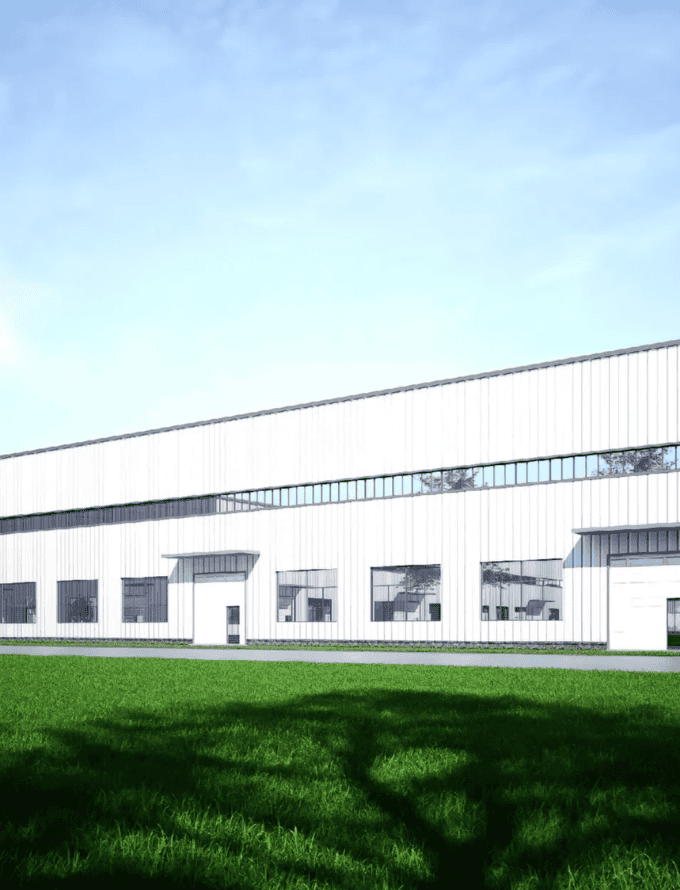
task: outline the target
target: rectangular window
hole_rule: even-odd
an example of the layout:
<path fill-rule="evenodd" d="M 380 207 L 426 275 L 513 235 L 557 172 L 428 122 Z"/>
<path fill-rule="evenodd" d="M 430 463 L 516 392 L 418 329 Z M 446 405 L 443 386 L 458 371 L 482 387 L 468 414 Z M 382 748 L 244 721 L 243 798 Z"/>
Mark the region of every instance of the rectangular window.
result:
<path fill-rule="evenodd" d="M 366 496 L 365 487 L 365 479 L 361 479 L 357 481 L 357 499 L 363 500 Z"/>
<path fill-rule="evenodd" d="M 322 503 L 330 503 L 330 484 L 322 484 Z"/>
<path fill-rule="evenodd" d="M 403 487 L 402 483 L 403 477 L 400 475 L 393 477 L 393 492 L 394 496 L 402 496 L 403 492 Z"/>
<path fill-rule="evenodd" d="M 393 477 L 384 477 L 384 497 L 391 497 L 393 493 Z"/>
<path fill-rule="evenodd" d="M 505 486 L 505 465 L 494 465 L 494 486 Z"/>
<path fill-rule="evenodd" d="M 87 580 L 61 581 L 57 582 L 57 623 L 98 623 L 98 580 Z"/>
<path fill-rule="evenodd" d="M 374 479 L 366 479 L 366 498 L 371 500 L 374 496 Z"/>
<path fill-rule="evenodd" d="M 514 463 L 506 465 L 506 485 L 516 485 L 516 465 Z"/>
<path fill-rule="evenodd" d="M 146 623 L 153 622 L 168 623 L 168 579 L 165 575 L 160 577 L 122 578 L 123 590 L 123 623 Z"/>
<path fill-rule="evenodd" d="M 527 464 L 524 462 L 517 462 L 516 465 L 516 484 L 527 484 Z"/>
<path fill-rule="evenodd" d="M 574 457 L 562 458 L 562 476 L 563 480 L 570 480 L 574 478 Z"/>
<path fill-rule="evenodd" d="M 303 488 L 305 488 L 305 498 L 304 502 L 307 506 L 314 503 L 314 486 L 308 485 Z"/>
<path fill-rule="evenodd" d="M 538 461 L 529 461 L 527 465 L 527 483 L 534 483 L 538 482 Z"/>
<path fill-rule="evenodd" d="M 555 459 L 551 459 L 550 464 L 550 481 L 561 481 L 561 461 L 560 457 Z"/>
<path fill-rule="evenodd" d="M 348 500 L 356 500 L 356 481 L 352 481 L 348 483 Z"/>
<path fill-rule="evenodd" d="M 321 490 L 322 486 L 318 484 L 314 486 L 314 504 L 318 504 L 321 503 Z"/>
<path fill-rule="evenodd" d="M 403 493 L 405 495 L 411 495 L 413 491 L 413 478 L 411 474 L 407 474 L 402 477 Z"/>
<path fill-rule="evenodd" d="M 598 455 L 587 455 L 586 462 L 586 475 L 590 477 L 599 475 L 599 464 Z"/>
<path fill-rule="evenodd" d="M 23 582 L 21 583 L 10 583 L 0 584 L 0 618 L 2 623 L 36 624 L 36 582 Z"/>
<path fill-rule="evenodd" d="M 676 446 L 667 446 L 662 449 L 663 453 L 663 461 L 664 469 L 668 471 L 674 471 L 676 468 Z"/>
<path fill-rule="evenodd" d="M 578 456 L 574 458 L 574 478 L 577 479 L 581 478 L 585 478 L 586 474 L 586 465 L 585 456 Z"/>
<path fill-rule="evenodd" d="M 317 570 L 283 571 L 277 572 L 278 622 L 337 622 L 337 570 Z"/>
<path fill-rule="evenodd" d="M 337 502 L 339 498 L 338 491 L 338 487 L 339 489 L 338 483 L 331 483 L 331 502 Z"/>
<path fill-rule="evenodd" d="M 559 620 L 562 613 L 562 559 L 557 559 L 543 560 L 506 561 L 481 563 L 481 586 L 482 620 Z"/>
<path fill-rule="evenodd" d="M 549 460 L 542 460 L 538 462 L 538 482 L 544 482 L 549 481 L 550 476 L 549 475 L 549 464 L 550 464 Z"/>
<path fill-rule="evenodd" d="M 421 565 L 417 566 L 399 566 L 371 568 L 372 621 L 439 621 L 441 617 L 441 565 Z"/>
<path fill-rule="evenodd" d="M 374 480 L 375 488 L 375 498 L 382 498 L 384 493 L 383 486 L 383 478 L 378 478 Z"/>
<path fill-rule="evenodd" d="M 341 482 L 339 485 L 339 501 L 347 501 L 347 482 Z"/>

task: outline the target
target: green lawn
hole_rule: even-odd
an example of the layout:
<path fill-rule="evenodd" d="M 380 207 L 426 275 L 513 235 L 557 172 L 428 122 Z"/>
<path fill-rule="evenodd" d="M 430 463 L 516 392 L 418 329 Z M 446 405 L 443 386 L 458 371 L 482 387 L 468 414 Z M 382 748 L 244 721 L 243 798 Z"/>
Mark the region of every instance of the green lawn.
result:
<path fill-rule="evenodd" d="M 413 652 L 483 653 L 492 654 L 523 654 L 627 655 L 680 656 L 680 648 L 675 651 L 670 650 L 625 652 L 601 649 L 581 649 L 566 647 L 535 647 L 531 648 L 499 647 L 435 646 L 418 644 L 409 645 L 329 644 L 251 644 L 247 646 L 194 646 L 190 643 L 127 640 L 117 641 L 4 639 L 0 638 L 0 645 L 70 646 L 168 648 L 252 649 L 322 651 L 380 651 Z"/>
<path fill-rule="evenodd" d="M 45 658 L 9 654 L 0 656 L 0 887 L 97 888 L 112 875 L 120 888 L 157 887 L 385 890 L 436 888 L 538 890 L 673 890 L 680 888 L 680 678 L 677 674 L 560 670 L 135 659 Z"/>

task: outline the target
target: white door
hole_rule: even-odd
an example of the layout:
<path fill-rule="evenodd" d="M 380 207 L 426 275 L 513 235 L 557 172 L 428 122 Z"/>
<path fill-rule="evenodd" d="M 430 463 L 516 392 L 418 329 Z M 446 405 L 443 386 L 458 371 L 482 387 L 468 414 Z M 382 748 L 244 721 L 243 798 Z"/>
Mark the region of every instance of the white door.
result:
<path fill-rule="evenodd" d="M 222 573 L 218 574 L 194 574 L 194 645 L 245 645 L 245 573 Z"/>
<path fill-rule="evenodd" d="M 678 596 L 680 592 L 680 565 L 609 566 L 609 650 L 666 650 L 668 641 L 667 632 L 667 599 Z"/>

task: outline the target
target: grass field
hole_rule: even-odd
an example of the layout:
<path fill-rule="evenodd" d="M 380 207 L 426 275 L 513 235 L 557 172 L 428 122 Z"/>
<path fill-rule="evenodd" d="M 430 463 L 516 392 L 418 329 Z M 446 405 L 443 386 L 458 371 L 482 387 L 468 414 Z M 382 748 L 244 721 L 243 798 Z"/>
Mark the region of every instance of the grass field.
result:
<path fill-rule="evenodd" d="M 387 890 L 455 887 L 524 890 L 676 890 L 680 885 L 680 679 L 677 674 L 412 666 L 54 658 L 0 655 L 0 887 L 89 888 L 113 875 L 119 888 L 156 887 Z"/>
<path fill-rule="evenodd" d="M 324 644 L 250 644 L 246 646 L 195 646 L 190 643 L 126 640 L 116 641 L 7 639 L 0 638 L 0 645 L 69 646 L 117 647 L 131 648 L 138 647 L 146 648 L 159 647 L 227 649 L 291 650 L 318 651 L 372 651 L 423 652 L 474 653 L 501 654 L 530 654 L 625 655 L 680 656 L 680 649 L 671 650 L 623 652 L 601 649 L 579 649 L 568 647 L 553 647 L 549 648 L 541 646 L 523 648 L 507 647 L 469 647 L 414 645 Z"/>

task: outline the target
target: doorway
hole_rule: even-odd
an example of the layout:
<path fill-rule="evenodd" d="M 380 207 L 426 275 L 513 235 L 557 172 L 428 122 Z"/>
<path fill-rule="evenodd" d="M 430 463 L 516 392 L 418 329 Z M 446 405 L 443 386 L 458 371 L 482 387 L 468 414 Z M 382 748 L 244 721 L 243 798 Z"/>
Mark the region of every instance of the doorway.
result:
<path fill-rule="evenodd" d="M 241 572 L 227 573 L 194 574 L 194 645 L 206 645 L 221 646 L 245 644 L 245 592 L 246 574 Z"/>
<path fill-rule="evenodd" d="M 609 623 L 608 646 L 609 650 L 636 651 L 665 651 L 671 643 L 671 639 L 680 639 L 680 628 L 673 631 L 680 616 L 674 612 L 680 591 L 680 557 L 652 554 L 644 556 L 610 557 L 609 574 Z"/>

